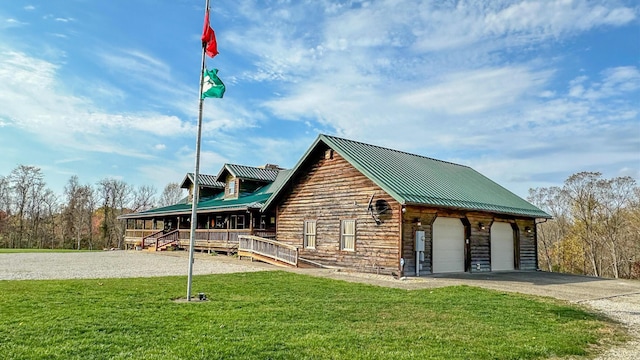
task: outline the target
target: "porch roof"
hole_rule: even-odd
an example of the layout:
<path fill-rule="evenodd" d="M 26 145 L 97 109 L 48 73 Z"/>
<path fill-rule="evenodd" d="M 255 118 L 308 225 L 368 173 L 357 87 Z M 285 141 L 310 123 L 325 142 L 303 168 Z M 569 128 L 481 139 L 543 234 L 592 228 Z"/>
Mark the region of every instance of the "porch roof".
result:
<path fill-rule="evenodd" d="M 230 211 L 239 210 L 260 209 L 264 203 L 272 193 L 261 193 L 259 194 L 251 194 L 246 196 L 242 196 L 237 199 L 224 199 L 223 194 L 219 194 L 213 197 L 201 199 L 197 206 L 197 213 L 209 213 Z M 149 218 L 166 216 L 187 215 L 191 213 L 192 209 L 192 204 L 178 204 L 152 209 L 145 211 L 123 215 L 118 218 L 122 219 L 143 218 Z"/>
<path fill-rule="evenodd" d="M 241 193 L 237 199 L 224 199 L 224 193 L 219 193 L 213 196 L 200 199 L 197 208 L 197 213 L 211 213 L 242 210 L 256 209 L 260 209 L 272 194 L 275 188 L 278 187 L 286 180 L 289 170 L 280 170 L 273 182 L 263 186 L 251 193 Z M 166 216 L 187 215 L 191 213 L 192 207 L 192 203 L 180 203 L 172 205 L 156 208 L 140 212 L 122 215 L 118 217 L 119 219 L 150 218 Z"/>

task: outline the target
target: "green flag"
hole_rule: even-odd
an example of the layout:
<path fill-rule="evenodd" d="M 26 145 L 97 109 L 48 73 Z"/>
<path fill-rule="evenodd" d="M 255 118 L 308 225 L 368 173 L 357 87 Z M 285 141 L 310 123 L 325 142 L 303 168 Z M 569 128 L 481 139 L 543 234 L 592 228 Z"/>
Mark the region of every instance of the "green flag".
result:
<path fill-rule="evenodd" d="M 209 97 L 218 98 L 222 98 L 225 92 L 225 86 L 221 80 L 217 76 L 218 69 L 206 70 L 204 70 L 204 75 L 202 91 L 202 99 Z"/>

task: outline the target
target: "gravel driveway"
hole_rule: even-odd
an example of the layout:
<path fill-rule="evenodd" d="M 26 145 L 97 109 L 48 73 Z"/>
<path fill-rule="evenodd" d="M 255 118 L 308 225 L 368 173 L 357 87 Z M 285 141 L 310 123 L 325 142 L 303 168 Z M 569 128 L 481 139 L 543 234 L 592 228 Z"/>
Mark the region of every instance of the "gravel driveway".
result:
<path fill-rule="evenodd" d="M 188 252 L 172 252 L 152 253 L 145 251 L 105 251 L 103 252 L 57 253 L 12 253 L 0 254 L 0 280 L 74 279 L 87 278 L 120 278 L 188 275 Z M 196 253 L 193 271 L 193 275 L 259 271 L 273 268 L 264 264 L 238 260 L 225 256 L 214 256 Z"/>
<path fill-rule="evenodd" d="M 541 272 L 511 272 L 499 273 L 435 275 L 427 277 L 398 279 L 386 276 L 339 271 L 331 269 L 290 269 L 290 271 L 309 275 L 370 284 L 408 289 L 420 289 L 464 284 L 497 290 L 553 297 L 588 306 L 609 316 L 627 327 L 634 339 L 601 355 L 597 360 L 640 360 L 640 281 L 606 279 Z M 106 251 L 100 252 L 66 253 L 26 253 L 0 254 L 0 280 L 64 279 L 81 278 L 117 278 L 186 275 L 188 270 L 187 252 L 173 252 L 151 253 L 144 251 Z M 194 275 L 241 272 L 262 271 L 281 269 L 264 263 L 244 261 L 222 255 L 217 256 L 195 253 Z"/>

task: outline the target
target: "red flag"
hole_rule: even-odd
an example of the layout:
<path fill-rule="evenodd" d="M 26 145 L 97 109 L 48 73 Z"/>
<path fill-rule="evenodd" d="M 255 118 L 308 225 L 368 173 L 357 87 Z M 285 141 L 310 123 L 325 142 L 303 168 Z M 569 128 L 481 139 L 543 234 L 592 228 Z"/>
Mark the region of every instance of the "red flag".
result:
<path fill-rule="evenodd" d="M 217 42 L 215 36 L 214 30 L 211 28 L 209 20 L 209 10 L 208 8 L 205 15 L 204 24 L 202 39 L 202 44 L 205 51 L 208 56 L 212 58 L 218 54 L 217 46 Z"/>

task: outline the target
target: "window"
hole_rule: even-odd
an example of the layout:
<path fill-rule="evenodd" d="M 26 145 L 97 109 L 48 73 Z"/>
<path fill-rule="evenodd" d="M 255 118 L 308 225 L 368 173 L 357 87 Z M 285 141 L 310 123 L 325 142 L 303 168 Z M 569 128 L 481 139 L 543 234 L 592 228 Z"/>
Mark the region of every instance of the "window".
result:
<path fill-rule="evenodd" d="M 307 248 L 315 249 L 316 245 L 316 221 L 314 220 L 305 220 L 304 223 L 304 247 Z"/>
<path fill-rule="evenodd" d="M 233 179 L 228 181 L 228 194 L 231 195 L 235 194 L 235 180 Z"/>
<path fill-rule="evenodd" d="M 355 220 L 341 220 L 341 250 L 354 251 L 355 249 Z"/>
<path fill-rule="evenodd" d="M 215 219 L 215 227 L 216 229 L 220 229 L 224 228 L 224 221 L 222 216 L 216 216 Z"/>
<path fill-rule="evenodd" d="M 245 216 L 243 215 L 231 215 L 230 218 L 230 222 L 229 229 L 244 229 L 245 227 Z"/>

